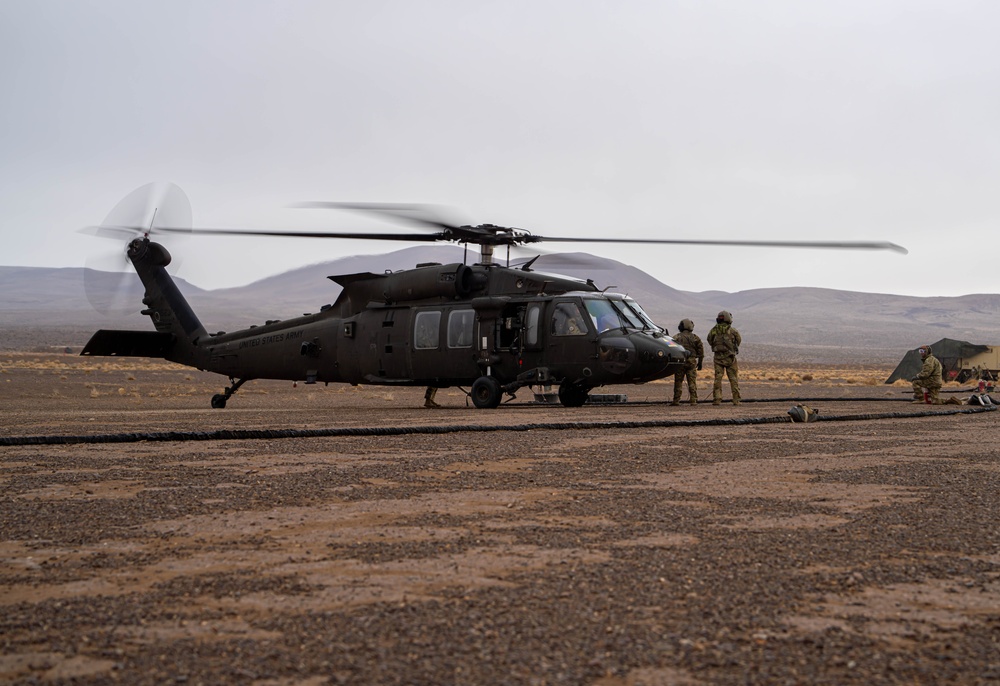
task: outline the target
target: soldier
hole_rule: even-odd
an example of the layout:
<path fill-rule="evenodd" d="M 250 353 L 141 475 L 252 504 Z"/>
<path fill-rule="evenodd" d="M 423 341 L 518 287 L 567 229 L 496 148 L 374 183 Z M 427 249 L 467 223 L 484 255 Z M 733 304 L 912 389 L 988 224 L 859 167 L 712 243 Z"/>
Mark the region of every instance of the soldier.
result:
<path fill-rule="evenodd" d="M 425 392 L 425 400 L 424 407 L 427 408 L 434 409 L 443 407 L 435 401 L 435 397 L 438 390 L 436 387 L 428 386 Z"/>
<path fill-rule="evenodd" d="M 732 315 L 727 311 L 720 311 L 717 317 L 716 323 L 707 336 L 707 341 L 713 352 L 714 371 L 713 400 L 713 405 L 721 405 L 722 395 L 722 379 L 724 372 L 728 377 L 731 388 L 733 405 L 739 405 L 741 400 L 738 381 L 738 367 L 736 358 L 742 339 L 738 331 L 732 327 Z"/>
<path fill-rule="evenodd" d="M 675 374 L 672 406 L 679 406 L 681 398 L 683 383 L 686 377 L 689 393 L 689 404 L 694 405 L 698 403 L 697 390 L 697 372 L 702 369 L 704 354 L 704 348 L 701 339 L 693 333 L 694 323 L 689 319 L 684 319 L 679 324 L 679 333 L 673 337 L 675 341 L 683 346 L 690 354 L 683 368 Z"/>
<path fill-rule="evenodd" d="M 932 353 L 931 346 L 927 345 L 917 349 L 923 361 L 921 371 L 912 379 L 913 397 L 913 403 L 925 403 L 923 390 L 926 389 L 929 403 L 934 404 L 941 404 L 938 395 L 943 384 L 942 375 L 942 366 L 940 362 Z"/>

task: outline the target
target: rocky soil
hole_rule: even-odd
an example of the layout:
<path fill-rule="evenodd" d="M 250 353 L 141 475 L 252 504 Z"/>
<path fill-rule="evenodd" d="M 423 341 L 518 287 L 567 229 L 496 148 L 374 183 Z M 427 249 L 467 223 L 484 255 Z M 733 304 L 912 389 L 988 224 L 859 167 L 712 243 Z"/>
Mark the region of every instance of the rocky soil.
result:
<path fill-rule="evenodd" d="M 572 408 L 530 404 L 527 392 L 493 412 L 471 409 L 458 389 L 441 390 L 442 410 L 422 410 L 422 390 L 250 383 L 221 411 L 208 405 L 225 380 L 158 362 L 83 359 L 66 355 L 0 354 L 0 437 L 261 428 L 454 426 L 441 434 L 0 447 L 0 683 L 354 684 L 795 684 L 990 683 L 1000 680 L 1000 458 L 992 443 L 999 413 L 943 414 L 951 408 L 911 405 L 904 390 L 865 380 L 891 371 L 747 369 L 743 405 L 669 407 L 665 383 L 605 390 L 628 394 L 631 404 Z M 823 422 L 668 426 L 661 419 L 782 418 L 796 400 L 820 408 Z M 933 416 L 859 417 L 926 412 Z"/>

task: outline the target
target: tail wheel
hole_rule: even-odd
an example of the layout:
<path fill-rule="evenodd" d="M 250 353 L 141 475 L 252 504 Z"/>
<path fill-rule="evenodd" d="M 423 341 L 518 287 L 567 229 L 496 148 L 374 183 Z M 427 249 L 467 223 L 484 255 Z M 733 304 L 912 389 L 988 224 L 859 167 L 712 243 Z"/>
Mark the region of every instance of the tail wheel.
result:
<path fill-rule="evenodd" d="M 492 409 L 498 407 L 501 401 L 502 395 L 502 391 L 499 383 L 495 378 L 488 376 L 484 376 L 479 378 L 472 384 L 471 395 L 473 403 L 477 408 Z"/>
<path fill-rule="evenodd" d="M 579 407 L 584 405 L 587 401 L 590 389 L 585 386 L 574 383 L 565 383 L 560 385 L 558 393 L 559 399 L 562 405 L 566 407 Z"/>

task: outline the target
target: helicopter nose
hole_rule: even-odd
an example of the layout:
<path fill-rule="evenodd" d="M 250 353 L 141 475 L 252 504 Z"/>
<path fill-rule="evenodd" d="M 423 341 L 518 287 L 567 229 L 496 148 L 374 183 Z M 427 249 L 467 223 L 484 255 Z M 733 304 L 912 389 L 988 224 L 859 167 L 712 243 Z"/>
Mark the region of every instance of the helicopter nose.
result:
<path fill-rule="evenodd" d="M 668 368 L 684 362 L 688 354 L 685 349 L 668 338 L 655 338 L 644 333 L 605 339 L 601 344 L 599 357 L 605 370 L 620 377 L 622 381 L 638 382 L 660 378 L 668 374 Z"/>
<path fill-rule="evenodd" d="M 642 335 L 637 342 L 637 377 L 644 379 L 651 379 L 660 378 L 671 373 L 668 369 L 686 361 L 688 353 L 684 348 L 669 338 L 657 338 Z"/>
<path fill-rule="evenodd" d="M 601 366 L 607 371 L 616 375 L 625 375 L 635 364 L 637 357 L 636 345 L 627 337 L 619 336 L 604 338 L 599 348 L 599 358 Z"/>

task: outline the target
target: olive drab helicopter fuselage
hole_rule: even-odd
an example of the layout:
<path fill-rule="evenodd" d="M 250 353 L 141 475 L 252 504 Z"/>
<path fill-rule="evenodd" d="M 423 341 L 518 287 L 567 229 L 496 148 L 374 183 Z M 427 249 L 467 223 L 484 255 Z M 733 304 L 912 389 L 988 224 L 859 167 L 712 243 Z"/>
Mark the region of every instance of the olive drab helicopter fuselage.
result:
<path fill-rule="evenodd" d="M 505 395 L 527 386 L 556 385 L 562 405 L 583 406 L 591 389 L 604 385 L 642 383 L 672 375 L 686 359 L 688 353 L 654 324 L 635 300 L 620 294 L 600 292 L 592 282 L 492 264 L 423 264 L 411 269 L 385 274 L 363 273 L 329 277 L 343 288 L 337 300 L 315 313 L 228 333 L 208 333 L 165 270 L 171 259 L 164 247 L 144 237 L 131 241 L 127 254 L 146 289 L 143 313 L 152 320 L 156 331 L 98 331 L 83 350 L 83 355 L 130 355 L 157 357 L 230 377 L 232 385 L 212 399 L 212 406 L 221 408 L 244 382 L 255 379 L 281 379 L 314 383 L 340 383 L 408 386 L 469 387 L 473 403 L 480 408 L 497 407 Z"/>
<path fill-rule="evenodd" d="M 906 250 L 892 243 L 868 241 L 775 241 L 615 238 L 539 236 L 524 230 L 487 224 L 459 225 L 444 221 L 435 209 L 422 205 L 310 202 L 298 207 L 360 211 L 419 226 L 424 232 L 392 233 L 265 231 L 190 228 L 190 204 L 178 186 L 147 184 L 124 198 L 101 225 L 83 228 L 83 232 L 127 242 L 126 254 L 145 289 L 142 313 L 151 319 L 155 331 L 97 331 L 81 354 L 156 357 L 230 377 L 231 385 L 212 398 L 212 406 L 220 409 L 247 380 L 280 379 L 305 382 L 468 388 L 474 405 L 491 409 L 523 387 L 556 386 L 563 406 L 583 406 L 593 388 L 614 384 L 638 384 L 670 376 L 682 368 L 689 354 L 656 325 L 631 297 L 602 291 L 592 282 L 532 271 L 533 259 L 517 269 L 509 265 L 509 249 L 544 242 L 712 245 Z M 342 289 L 336 301 L 315 313 L 234 332 L 208 333 L 167 272 L 171 254 L 149 236 L 154 232 L 233 236 L 335 238 L 421 242 L 449 242 L 479 247 L 479 260 L 473 264 L 426 264 L 395 272 L 330 276 Z M 507 266 L 501 266 L 492 259 L 496 247 L 508 248 Z"/>

